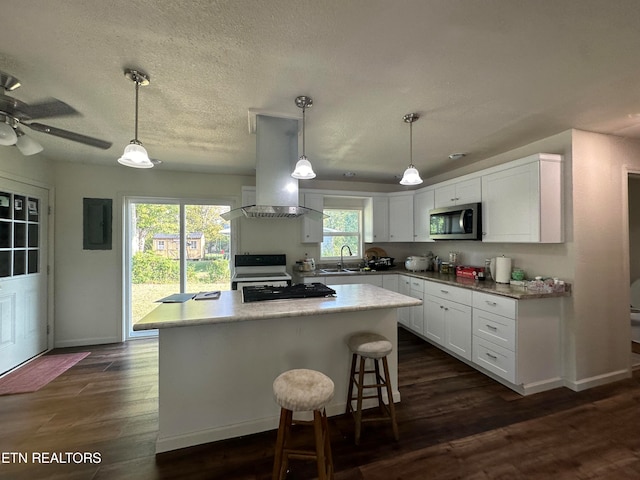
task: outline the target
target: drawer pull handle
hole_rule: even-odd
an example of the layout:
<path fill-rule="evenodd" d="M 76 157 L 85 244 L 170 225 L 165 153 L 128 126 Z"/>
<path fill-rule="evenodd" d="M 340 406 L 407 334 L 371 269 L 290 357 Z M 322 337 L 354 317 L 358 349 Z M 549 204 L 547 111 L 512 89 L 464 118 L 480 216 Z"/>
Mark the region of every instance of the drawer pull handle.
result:
<path fill-rule="evenodd" d="M 497 331 L 497 327 L 496 327 L 492 325 L 486 324 L 486 326 L 487 328 L 495 331 L 496 329 Z"/>
<path fill-rule="evenodd" d="M 450 292 L 448 291 L 443 289 L 439 290 L 441 291 L 441 293 L 447 294 Z"/>
<path fill-rule="evenodd" d="M 497 304 L 496 302 L 490 301 L 487 300 L 486 303 L 491 306 L 496 306 Z"/>
<path fill-rule="evenodd" d="M 486 356 L 487 356 L 493 360 L 497 360 L 498 358 L 498 357 L 487 352 L 486 351 Z"/>
<path fill-rule="evenodd" d="M 442 305 L 440 305 L 440 309 L 443 309 L 445 307 Z"/>

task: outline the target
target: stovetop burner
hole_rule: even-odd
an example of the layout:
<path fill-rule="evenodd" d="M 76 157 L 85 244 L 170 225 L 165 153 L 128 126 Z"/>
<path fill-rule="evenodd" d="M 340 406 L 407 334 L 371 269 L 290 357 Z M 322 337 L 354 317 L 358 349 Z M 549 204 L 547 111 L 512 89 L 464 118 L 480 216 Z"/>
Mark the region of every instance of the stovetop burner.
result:
<path fill-rule="evenodd" d="M 336 292 L 332 289 L 321 283 L 312 283 L 310 284 L 300 284 L 289 286 L 246 286 L 242 287 L 243 299 L 244 303 L 259 301 L 275 300 L 282 299 L 291 299 L 335 296 Z"/>

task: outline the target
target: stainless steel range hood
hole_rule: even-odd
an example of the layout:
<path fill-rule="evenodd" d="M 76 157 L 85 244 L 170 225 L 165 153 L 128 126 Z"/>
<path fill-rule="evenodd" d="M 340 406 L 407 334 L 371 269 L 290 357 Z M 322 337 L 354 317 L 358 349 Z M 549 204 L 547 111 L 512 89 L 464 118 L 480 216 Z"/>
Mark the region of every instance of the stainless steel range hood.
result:
<path fill-rule="evenodd" d="M 256 205 L 244 206 L 221 215 L 226 221 L 243 216 L 250 218 L 296 218 L 303 215 L 319 220 L 324 217 L 323 213 L 299 205 L 299 195 L 298 180 L 291 176 L 298 154 L 298 130 L 299 120 L 258 114 L 256 118 L 255 128 L 256 132 L 256 155 L 257 159 L 256 174 Z"/>

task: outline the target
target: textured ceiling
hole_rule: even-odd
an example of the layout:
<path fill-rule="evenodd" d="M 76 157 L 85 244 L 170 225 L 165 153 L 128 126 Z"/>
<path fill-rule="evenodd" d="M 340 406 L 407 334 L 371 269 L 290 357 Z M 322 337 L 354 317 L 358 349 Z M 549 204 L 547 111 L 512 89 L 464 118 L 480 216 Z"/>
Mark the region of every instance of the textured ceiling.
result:
<path fill-rule="evenodd" d="M 321 179 L 341 178 L 344 171 L 355 171 L 357 180 L 395 183 L 409 161 L 409 126 L 402 121 L 403 114 L 415 111 L 422 116 L 413 126 L 413 160 L 423 177 L 436 175 L 571 128 L 640 138 L 640 94 L 640 2 L 636 0 L 240 0 L 217 1 L 117 0 L 31 0 L 3 2 L 0 35 L 0 70 L 19 78 L 23 86 L 9 95 L 29 104 L 51 96 L 72 105 L 82 115 L 41 120 L 49 125 L 112 141 L 114 145 L 105 151 L 35 132 L 27 133 L 44 146 L 41 157 L 113 166 L 134 133 L 134 85 L 122 75 L 125 67 L 136 67 L 150 74 L 151 85 L 141 88 L 139 137 L 153 158 L 163 161 L 158 169 L 253 174 L 255 165 L 255 137 L 248 132 L 247 112 L 251 108 L 299 115 L 293 99 L 301 93 L 312 97 L 315 105 L 307 112 L 306 153 Z M 454 163 L 446 157 L 454 151 L 468 154 Z"/>

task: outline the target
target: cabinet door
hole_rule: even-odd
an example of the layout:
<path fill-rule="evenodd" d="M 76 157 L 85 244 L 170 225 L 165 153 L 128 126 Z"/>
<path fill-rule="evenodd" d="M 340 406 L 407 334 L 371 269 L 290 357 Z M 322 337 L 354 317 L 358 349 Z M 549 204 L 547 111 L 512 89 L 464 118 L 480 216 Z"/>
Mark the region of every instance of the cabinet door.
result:
<path fill-rule="evenodd" d="M 395 196 L 389 197 L 389 241 L 394 242 L 408 242 L 413 241 L 413 195 L 404 195 L 402 196 Z"/>
<path fill-rule="evenodd" d="M 439 208 L 451 206 L 455 205 L 455 201 L 456 193 L 454 184 L 448 185 L 436 188 L 434 194 L 434 200 L 435 208 Z"/>
<path fill-rule="evenodd" d="M 369 243 L 376 242 L 385 242 L 389 241 L 389 198 L 384 195 L 379 197 L 372 197 L 367 203 L 365 207 L 365 219 L 364 232 L 365 242 Z"/>
<path fill-rule="evenodd" d="M 435 208 L 480 202 L 482 198 L 481 192 L 482 190 L 482 184 L 480 176 L 441 187 L 435 189 Z"/>
<path fill-rule="evenodd" d="M 381 275 L 382 281 L 382 288 L 395 292 L 399 292 L 399 276 L 396 274 L 391 274 L 387 275 Z"/>
<path fill-rule="evenodd" d="M 471 307 L 453 302 L 442 300 L 442 308 L 444 312 L 445 336 L 445 341 L 444 346 L 451 351 L 468 360 L 471 360 L 472 330 L 472 322 Z"/>
<path fill-rule="evenodd" d="M 339 275 L 331 275 L 326 277 L 326 283 L 328 286 L 335 285 L 358 284 L 367 284 L 382 287 L 382 275 L 362 275 L 342 274 Z"/>
<path fill-rule="evenodd" d="M 424 336 L 430 340 L 440 345 L 445 345 L 445 334 L 444 309 L 443 300 L 440 299 L 431 295 L 425 295 L 424 300 Z"/>
<path fill-rule="evenodd" d="M 322 243 L 323 239 L 323 219 L 316 220 L 312 219 L 305 215 L 302 220 L 302 230 L 301 239 L 302 243 Z M 304 196 L 304 206 L 322 212 L 324 207 L 323 203 L 324 201 L 322 194 L 312 194 L 306 193 Z"/>
<path fill-rule="evenodd" d="M 415 194 L 414 199 L 414 241 L 434 241 L 430 239 L 429 218 L 429 213 L 435 206 L 434 193 L 433 189 Z"/>
<path fill-rule="evenodd" d="M 400 275 L 398 279 L 398 292 L 405 295 L 410 296 L 410 277 L 404 275 Z M 399 319 L 400 323 L 408 327 L 412 326 L 411 325 L 411 309 L 414 307 L 405 307 L 399 309 Z"/>
<path fill-rule="evenodd" d="M 460 205 L 464 204 L 480 202 L 482 198 L 481 193 L 481 177 L 476 177 L 456 184 L 456 204 Z"/>
<path fill-rule="evenodd" d="M 424 333 L 424 305 L 410 307 L 411 317 L 410 316 L 411 321 L 410 328 L 418 334 L 423 335 Z M 410 290 L 410 296 L 418 299 L 423 300 L 424 296 L 423 292 L 414 290 Z"/>
<path fill-rule="evenodd" d="M 482 183 L 483 198 L 482 203 L 483 241 L 492 242 L 538 242 L 540 238 L 539 186 L 538 168 L 536 163 L 526 164 L 483 176 Z"/>

